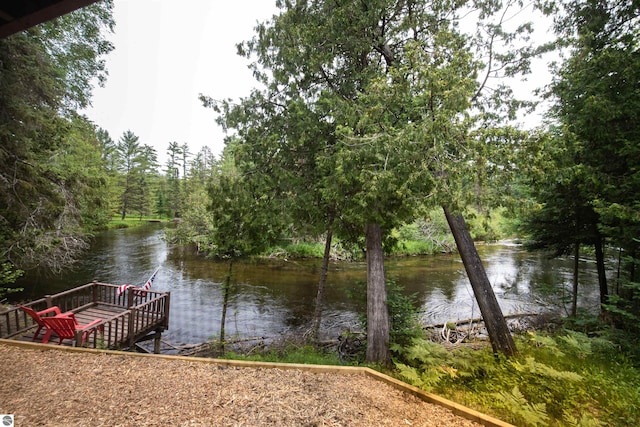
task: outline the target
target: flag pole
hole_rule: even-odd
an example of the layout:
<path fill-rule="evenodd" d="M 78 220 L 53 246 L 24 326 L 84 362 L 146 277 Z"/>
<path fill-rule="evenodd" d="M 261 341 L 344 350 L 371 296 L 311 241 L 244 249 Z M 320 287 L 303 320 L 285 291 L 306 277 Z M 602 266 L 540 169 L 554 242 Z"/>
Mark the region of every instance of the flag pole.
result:
<path fill-rule="evenodd" d="M 162 267 L 160 266 L 159 265 L 150 277 L 145 283 L 145 285 L 150 282 L 152 282 L 160 268 Z"/>
<path fill-rule="evenodd" d="M 150 277 L 144 284 L 141 288 L 145 290 L 149 290 L 154 280 L 156 275 L 160 268 L 160 266 L 158 266 L 154 272 Z"/>

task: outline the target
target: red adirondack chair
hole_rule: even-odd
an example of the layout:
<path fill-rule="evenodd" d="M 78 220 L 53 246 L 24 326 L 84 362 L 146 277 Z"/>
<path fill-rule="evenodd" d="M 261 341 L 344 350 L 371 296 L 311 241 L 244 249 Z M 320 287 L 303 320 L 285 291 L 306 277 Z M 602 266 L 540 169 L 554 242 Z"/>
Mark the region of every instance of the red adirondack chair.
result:
<path fill-rule="evenodd" d="M 52 333 L 56 333 L 60 339 L 58 344 L 61 344 L 64 339 L 74 339 L 76 331 L 82 331 L 80 345 L 84 345 L 89 335 L 95 332 L 97 328 L 89 329 L 103 321 L 100 319 L 96 319 L 86 325 L 80 325 L 77 321 L 75 317 L 69 316 L 62 315 L 58 316 L 41 318 L 47 327 L 47 331 L 41 343 L 47 343 Z"/>
<path fill-rule="evenodd" d="M 61 315 L 73 317 L 74 313 L 70 311 L 62 314 L 58 306 L 54 306 L 49 308 L 38 312 L 29 307 L 18 305 L 18 307 L 28 314 L 34 321 L 38 326 L 38 328 L 35 333 L 33 337 L 33 341 L 35 341 L 43 328 L 46 328 L 45 324 L 42 319 L 48 314 L 52 313 L 59 316 Z"/>

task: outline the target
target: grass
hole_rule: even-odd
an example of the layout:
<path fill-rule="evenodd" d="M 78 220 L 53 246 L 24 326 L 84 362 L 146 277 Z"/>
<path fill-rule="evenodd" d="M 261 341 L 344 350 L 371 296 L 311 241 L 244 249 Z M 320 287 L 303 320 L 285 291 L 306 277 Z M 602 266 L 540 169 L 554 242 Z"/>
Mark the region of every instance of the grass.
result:
<path fill-rule="evenodd" d="M 394 249 L 393 254 L 398 255 L 412 256 L 423 255 L 432 255 L 442 251 L 442 248 L 435 245 L 433 241 L 419 240 L 406 240 L 398 242 L 397 248 Z"/>
<path fill-rule="evenodd" d="M 321 243 L 307 242 L 286 244 L 270 248 L 264 255 L 283 258 L 293 259 L 322 258 L 324 254 L 324 242 Z M 392 249 L 392 254 L 398 256 L 432 255 L 444 251 L 444 248 L 439 246 L 431 240 L 402 240 Z M 332 257 L 335 259 L 356 259 L 362 256 L 360 252 L 353 250 L 343 248 L 340 244 L 335 244 L 332 249 Z"/>
<path fill-rule="evenodd" d="M 293 259 L 316 258 L 322 258 L 324 251 L 324 243 L 316 243 L 302 242 L 300 243 L 292 243 L 270 248 L 267 252 L 270 256 L 274 256 Z"/>
<path fill-rule="evenodd" d="M 143 216 L 142 218 L 139 216 L 129 216 L 122 220 L 120 215 L 114 215 L 107 225 L 107 229 L 112 229 L 131 228 L 140 226 L 146 224 L 151 221 L 157 221 L 166 222 L 167 220 L 152 216 Z"/>

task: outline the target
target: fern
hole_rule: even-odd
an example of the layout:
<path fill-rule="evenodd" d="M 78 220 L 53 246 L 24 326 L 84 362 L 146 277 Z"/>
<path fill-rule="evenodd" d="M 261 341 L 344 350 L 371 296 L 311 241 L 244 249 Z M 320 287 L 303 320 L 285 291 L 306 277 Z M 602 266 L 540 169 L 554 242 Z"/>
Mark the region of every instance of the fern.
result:
<path fill-rule="evenodd" d="M 524 364 L 517 361 L 511 361 L 511 365 L 519 372 L 536 375 L 537 376 L 546 377 L 542 380 L 547 381 L 549 380 L 554 381 L 558 380 L 563 381 L 576 382 L 581 381 L 583 377 L 574 372 L 568 371 L 559 371 L 545 364 L 538 362 L 532 357 L 527 357 Z"/>
<path fill-rule="evenodd" d="M 414 368 L 401 363 L 395 363 L 395 365 L 398 370 L 398 375 L 410 384 L 420 388 L 423 386 L 423 382 L 421 378 L 421 374 Z"/>
<path fill-rule="evenodd" d="M 592 348 L 592 344 L 588 337 L 584 334 L 577 332 L 569 331 L 566 335 L 560 336 L 559 339 L 565 343 L 572 351 L 576 353 L 579 358 L 583 359 L 593 354 Z"/>
<path fill-rule="evenodd" d="M 604 425 L 596 419 L 589 413 L 583 413 L 579 419 L 575 417 L 567 411 L 565 409 L 563 416 L 563 420 L 568 427 L 600 427 Z"/>
<path fill-rule="evenodd" d="M 547 424 L 555 426 L 590 427 L 609 425 L 639 425 L 640 401 L 640 375 L 635 364 L 607 339 L 566 330 L 562 335 L 551 336 L 532 333 L 519 337 L 519 355 L 510 359 L 495 357 L 489 346 L 479 351 L 460 347 L 452 350 L 426 340 L 414 340 L 409 347 L 396 346 L 398 376 L 409 383 L 522 426 L 541 426 Z"/>
<path fill-rule="evenodd" d="M 435 366 L 440 365 L 443 361 L 449 359 L 450 355 L 444 347 L 432 342 L 420 339 L 415 339 L 412 346 L 405 350 L 405 356 L 407 359 L 417 361 L 426 366 Z"/>
<path fill-rule="evenodd" d="M 529 338 L 530 343 L 537 347 L 544 347 L 552 356 L 559 357 L 564 357 L 564 353 L 560 349 L 556 341 L 552 337 L 538 334 L 534 332 L 528 332 Z"/>
<path fill-rule="evenodd" d="M 503 391 L 493 394 L 510 413 L 518 425 L 535 426 L 546 426 L 549 418 L 546 412 L 546 407 L 544 403 L 533 404 L 528 401 L 516 385 L 510 392 Z"/>
<path fill-rule="evenodd" d="M 418 371 L 417 369 L 401 363 L 396 363 L 395 365 L 398 370 L 398 373 L 400 377 L 409 383 L 426 391 L 431 391 L 440 380 L 442 376 L 446 375 L 446 371 L 435 368 L 430 368 L 423 371 Z"/>

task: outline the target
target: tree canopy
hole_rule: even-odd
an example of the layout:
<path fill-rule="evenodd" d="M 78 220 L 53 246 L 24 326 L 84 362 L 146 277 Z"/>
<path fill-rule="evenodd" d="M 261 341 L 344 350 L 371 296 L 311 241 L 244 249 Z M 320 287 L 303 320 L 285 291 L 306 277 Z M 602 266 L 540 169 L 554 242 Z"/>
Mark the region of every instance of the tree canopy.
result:
<path fill-rule="evenodd" d="M 104 181 L 98 158 L 87 158 L 78 143 L 86 144 L 98 152 L 98 145 L 92 125 L 74 113 L 74 108 L 88 104 L 94 78 L 104 78 L 103 55 L 113 49 L 102 31 L 112 29 L 112 2 L 107 0 L 56 20 L 0 40 L 0 259 L 17 270 L 38 266 L 59 269 L 71 263 L 86 245 L 86 236 L 96 224 L 104 222 L 104 216 L 99 211 L 100 204 L 91 204 L 101 197 Z"/>
<path fill-rule="evenodd" d="M 377 260 L 369 264 L 368 294 L 373 296 L 370 318 L 386 311 L 382 244 L 393 227 L 416 218 L 424 206 L 450 205 L 458 211 L 478 193 L 474 191 L 482 178 L 513 170 L 509 155 L 523 135 L 504 127 L 503 122 L 513 117 L 517 105 L 506 85 L 498 84 L 490 89 L 488 81 L 497 75 L 515 75 L 528 70 L 528 61 L 535 48 L 515 42 L 531 30 L 526 23 L 509 32 L 502 24 L 514 3 L 475 2 L 473 6 L 446 1 L 429 2 L 382 0 L 356 3 L 340 3 L 321 1 L 278 1 L 281 12 L 270 21 L 257 25 L 255 38 L 238 46 L 239 53 L 253 59 L 252 69 L 263 87 L 238 103 L 205 101 L 222 112 L 222 124 L 238 132 L 238 167 L 245 173 L 261 173 L 277 187 L 294 197 L 293 205 L 311 207 L 305 212 L 324 212 L 311 222 L 327 229 L 335 228 L 340 237 L 366 243 L 366 254 Z M 388 361 L 384 343 L 388 340 L 388 320 L 381 316 L 369 329 L 368 360 Z M 477 34 L 460 30 L 463 13 L 472 13 L 479 21 Z"/>

